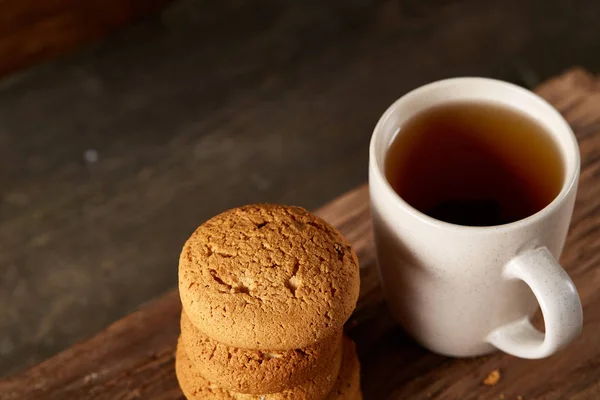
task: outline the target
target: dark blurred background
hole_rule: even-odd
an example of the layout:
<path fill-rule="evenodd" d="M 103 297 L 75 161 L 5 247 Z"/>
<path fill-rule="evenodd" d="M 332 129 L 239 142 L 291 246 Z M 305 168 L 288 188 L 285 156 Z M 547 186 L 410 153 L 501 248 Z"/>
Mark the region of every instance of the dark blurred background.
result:
<path fill-rule="evenodd" d="M 275 0 L 87 0 L 6 0 L 0 3 L 0 312 L 0 375 L 9 374 L 39 361 L 92 334 L 176 285 L 178 252 L 186 238 L 200 222 L 229 207 L 261 201 L 297 204 L 311 209 L 366 181 L 367 146 L 372 129 L 383 110 L 406 91 L 432 80 L 459 75 L 482 75 L 513 81 L 528 87 L 576 65 L 597 73 L 600 69 L 600 2 L 593 0 L 558 1 L 508 0 L 483 1 L 415 0 L 346 0 L 287 2 Z"/>

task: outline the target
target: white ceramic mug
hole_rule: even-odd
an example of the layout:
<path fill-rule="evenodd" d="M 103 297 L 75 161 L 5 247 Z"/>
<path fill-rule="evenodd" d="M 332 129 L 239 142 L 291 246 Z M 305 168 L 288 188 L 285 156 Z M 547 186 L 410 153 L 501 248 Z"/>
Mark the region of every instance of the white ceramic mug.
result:
<path fill-rule="evenodd" d="M 557 260 L 563 248 L 575 201 L 580 165 L 580 157 L 577 142 L 568 124 L 552 106 L 531 92 L 506 82 L 482 78 L 456 78 L 436 82 L 414 90 L 396 101 L 383 115 L 376 126 L 370 143 L 369 184 L 372 215 L 380 276 L 390 309 L 409 334 L 425 347 L 440 354 L 460 357 L 481 355 L 498 349 L 522 358 L 542 358 L 551 355 L 578 336 L 582 328 L 582 308 L 575 286 Z M 565 177 L 560 193 L 547 207 L 526 218 L 509 224 L 487 227 L 472 227 L 451 224 L 434 219 L 416 210 L 399 197 L 386 180 L 384 166 L 387 150 L 404 122 L 424 109 L 455 101 L 470 101 L 499 103 L 519 110 L 541 123 L 558 145 L 564 164 Z M 535 329 L 529 320 L 540 305 L 545 325 L 545 334 Z"/>

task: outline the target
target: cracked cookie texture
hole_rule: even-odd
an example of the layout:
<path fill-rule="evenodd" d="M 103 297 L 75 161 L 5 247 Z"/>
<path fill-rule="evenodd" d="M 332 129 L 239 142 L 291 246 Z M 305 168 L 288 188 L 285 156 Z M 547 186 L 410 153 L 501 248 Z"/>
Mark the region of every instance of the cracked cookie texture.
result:
<path fill-rule="evenodd" d="M 288 387 L 296 386 L 322 373 L 328 373 L 327 368 L 332 365 L 332 361 L 341 345 L 342 331 L 337 332 L 333 335 L 307 347 L 289 350 L 249 350 L 227 346 L 211 339 L 199 331 L 191 322 L 186 314 L 182 311 L 181 322 L 181 341 L 187 355 L 196 368 L 198 373 L 221 388 L 241 393 L 249 393 L 260 394 L 278 392 L 282 391 Z"/>
<path fill-rule="evenodd" d="M 306 347 L 332 336 L 341 329 L 355 307 L 359 292 L 359 271 L 357 258 L 349 244 L 335 228 L 302 208 L 267 204 L 256 204 L 233 209 L 217 215 L 200 226 L 185 243 L 179 259 L 179 289 L 184 311 L 197 329 L 210 338 L 229 346 L 248 349 L 288 350 Z"/>
<path fill-rule="evenodd" d="M 186 352 L 185 347 L 180 338 L 178 342 L 176 352 L 175 371 L 181 389 L 188 400 L 313 400 L 330 399 L 329 394 L 339 385 L 339 372 L 342 364 L 343 350 L 339 346 L 335 357 L 329 362 L 328 371 L 324 371 L 312 379 L 280 392 L 265 394 L 244 394 L 226 390 L 221 388 L 213 382 L 208 380 L 200 374 L 195 363 L 191 360 Z"/>

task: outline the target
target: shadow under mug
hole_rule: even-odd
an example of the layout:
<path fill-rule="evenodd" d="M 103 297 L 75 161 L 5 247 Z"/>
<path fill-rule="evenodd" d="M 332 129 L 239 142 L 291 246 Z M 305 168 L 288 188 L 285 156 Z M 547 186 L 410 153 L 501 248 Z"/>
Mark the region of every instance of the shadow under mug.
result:
<path fill-rule="evenodd" d="M 582 308 L 576 288 L 567 274 L 557 261 L 563 249 L 574 205 L 580 168 L 580 157 L 576 139 L 568 124 L 552 106 L 531 92 L 509 83 L 485 78 L 455 78 L 432 83 L 408 93 L 393 104 L 383 115 L 376 126 L 371 139 L 369 158 L 369 189 L 379 272 L 386 298 L 393 314 L 411 336 L 425 347 L 440 354 L 461 357 L 482 355 L 498 349 L 522 358 L 541 358 L 549 356 L 565 346 L 578 336 L 582 328 Z M 434 219 L 416 210 L 397 195 L 385 178 L 384 165 L 387 151 L 403 123 L 424 109 L 455 101 L 492 102 L 518 109 L 541 124 L 557 144 L 564 164 L 565 177 L 560 193 L 547 207 L 529 217 L 509 224 L 485 227 L 472 227 L 451 224 Z M 544 314 L 545 334 L 536 329 L 529 320 L 539 306 Z"/>

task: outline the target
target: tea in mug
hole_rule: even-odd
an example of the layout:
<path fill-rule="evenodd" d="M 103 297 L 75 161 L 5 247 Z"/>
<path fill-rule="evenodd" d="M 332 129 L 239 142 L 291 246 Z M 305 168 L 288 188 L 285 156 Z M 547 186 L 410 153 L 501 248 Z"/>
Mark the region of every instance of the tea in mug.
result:
<path fill-rule="evenodd" d="M 514 109 L 496 103 L 457 102 L 442 105 L 428 109 L 409 119 L 401 126 L 388 151 L 385 162 L 385 172 L 387 180 L 399 196 L 417 210 L 439 220 L 454 224 L 472 226 L 491 226 L 511 223 L 527 217 L 546 207 L 560 192 L 564 178 L 563 161 L 559 149 L 551 136 L 538 122 Z"/>

